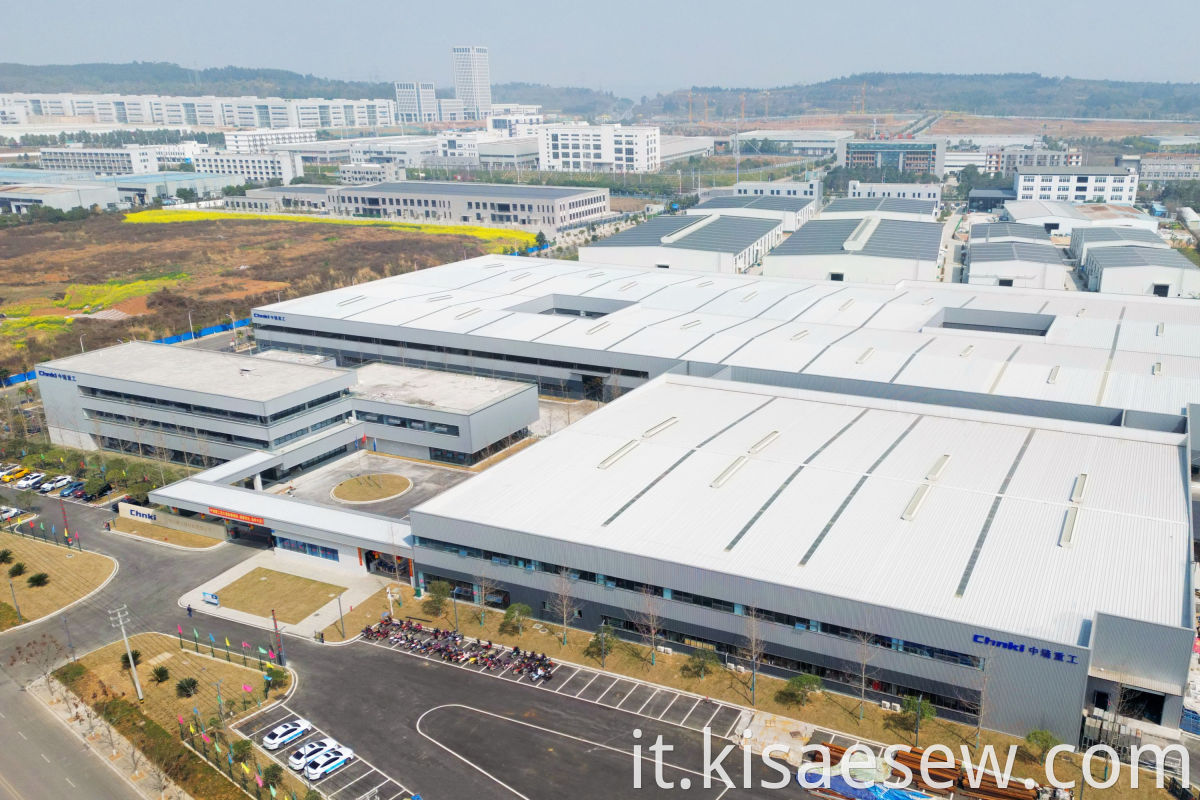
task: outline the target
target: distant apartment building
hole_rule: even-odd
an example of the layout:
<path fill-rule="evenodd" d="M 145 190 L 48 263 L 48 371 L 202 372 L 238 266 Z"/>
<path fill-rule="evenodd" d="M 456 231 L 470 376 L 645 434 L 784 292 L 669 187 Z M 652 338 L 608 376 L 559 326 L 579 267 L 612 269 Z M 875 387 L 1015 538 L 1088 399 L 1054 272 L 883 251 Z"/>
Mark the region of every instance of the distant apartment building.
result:
<path fill-rule="evenodd" d="M 396 181 L 402 181 L 406 179 L 406 170 L 394 162 L 380 163 L 360 163 L 343 164 L 339 166 L 337 176 L 339 183 L 345 185 L 364 185 L 383 182 Z"/>
<path fill-rule="evenodd" d="M 1188 180 L 1200 180 L 1200 152 L 1157 152 L 1127 156 L 1118 156 L 1115 163 L 1119 167 L 1132 168 L 1136 170 L 1140 181 L 1148 183 L 1158 183 Z"/>
<path fill-rule="evenodd" d="M 80 143 L 61 147 L 45 148 L 40 151 L 40 162 L 43 170 L 64 170 L 87 171 L 102 175 L 142 174 L 157 172 L 159 168 L 159 155 L 152 147 L 135 145 L 113 148 L 84 146 Z"/>
<path fill-rule="evenodd" d="M 1013 189 L 1019 201 L 1038 200 L 1064 201 L 1072 203 L 1098 203 L 1120 205 L 1132 205 L 1136 200 L 1138 185 L 1138 175 L 1132 168 L 1120 167 L 1033 167 L 1019 168 L 1014 177 Z"/>
<path fill-rule="evenodd" d="M 198 153 L 192 162 L 198 172 L 226 175 L 239 175 L 254 183 L 267 183 L 271 181 L 279 181 L 286 184 L 303 175 L 303 164 L 300 154 L 289 152 L 255 153 L 236 153 L 218 150 Z"/>
<path fill-rule="evenodd" d="M 1083 153 L 1076 148 L 1062 149 L 1052 149 L 1039 144 L 1031 146 L 1021 145 L 991 146 L 983 149 L 984 161 L 981 171 L 1006 177 L 1014 175 L 1018 169 L 1046 167 L 1077 167 L 1083 165 Z"/>
<path fill-rule="evenodd" d="M 520 228 L 552 235 L 565 227 L 594 222 L 611 214 L 608 189 L 458 182 L 402 181 L 358 187 L 345 187 L 331 197 L 332 210 L 335 214 L 398 220 Z"/>
<path fill-rule="evenodd" d="M 414 81 L 394 82 L 397 120 L 402 123 L 422 123 L 439 121 L 438 104 L 434 82 Z"/>
<path fill-rule="evenodd" d="M 848 182 L 847 198 L 889 198 L 912 199 L 933 201 L 940 206 L 942 201 L 942 185 L 935 183 L 928 184 L 910 183 L 871 183 L 852 180 Z"/>
<path fill-rule="evenodd" d="M 170 126 L 253 128 L 336 128 L 370 127 L 393 124 L 396 112 L 394 100 L 305 98 L 289 99 L 274 97 L 186 96 L 50 93 L 0 93 L 0 107 L 20 107 L 27 117 L 72 118 L 82 121 L 110 124 L 154 124 Z"/>
<path fill-rule="evenodd" d="M 838 165 L 849 168 L 893 168 L 903 172 L 932 174 L 941 177 L 944 173 L 945 139 L 919 138 L 903 138 L 883 140 L 839 140 L 837 144 L 836 157 Z"/>
<path fill-rule="evenodd" d="M 488 130 L 480 131 L 447 131 L 437 134 L 437 157 L 426 161 L 426 166 L 458 167 L 475 167 L 479 165 L 479 148 L 481 144 L 500 140 L 506 138 L 505 134 Z"/>
<path fill-rule="evenodd" d="M 225 132 L 225 150 L 234 153 L 257 153 L 270 152 L 280 145 L 303 144 L 317 142 L 316 129 L 292 128 L 276 129 L 263 128 L 251 130 Z"/>
<path fill-rule="evenodd" d="M 456 99 L 462 102 L 468 119 L 483 120 L 492 113 L 492 107 L 490 69 L 488 48 L 480 46 L 457 46 L 452 48 L 452 73 Z"/>
<path fill-rule="evenodd" d="M 542 126 L 539 132 L 539 157 L 541 169 L 548 171 L 610 172 L 652 172 L 661 168 L 660 129 L 652 126 L 626 126 L 619 124 L 557 124 Z"/>

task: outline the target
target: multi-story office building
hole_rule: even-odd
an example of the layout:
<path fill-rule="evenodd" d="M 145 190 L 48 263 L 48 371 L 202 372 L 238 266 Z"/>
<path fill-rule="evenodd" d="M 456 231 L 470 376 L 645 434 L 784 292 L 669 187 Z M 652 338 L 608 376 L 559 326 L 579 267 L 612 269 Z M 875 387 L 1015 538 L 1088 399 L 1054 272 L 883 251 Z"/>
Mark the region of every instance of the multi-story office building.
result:
<path fill-rule="evenodd" d="M 73 144 L 62 147 L 43 148 L 39 153 L 41 166 L 45 170 L 87 171 L 102 175 L 140 174 L 157 172 L 159 167 L 159 155 L 152 146 L 128 145 L 116 148 L 92 147 L 79 144 Z"/>
<path fill-rule="evenodd" d="M 847 198 L 888 198 L 911 199 L 931 201 L 940 206 L 942 201 L 942 187 L 940 183 L 921 184 L 917 183 L 869 183 L 852 180 L 848 182 Z"/>
<path fill-rule="evenodd" d="M 538 129 L 545 122 L 543 114 L 537 113 L 535 114 L 509 114 L 501 115 L 493 114 L 488 121 L 488 126 L 490 130 L 502 132 L 509 137 L 524 136 L 532 136 L 537 135 Z"/>
<path fill-rule="evenodd" d="M 1200 152 L 1158 152 L 1138 155 L 1125 155 L 1116 157 L 1116 166 L 1135 169 L 1141 182 L 1152 183 L 1192 180 L 1200 180 Z"/>
<path fill-rule="evenodd" d="M 452 71 L 456 99 L 462 102 L 468 119 L 483 120 L 492 113 L 491 85 L 488 47 L 479 46 L 457 46 L 452 48 Z"/>
<path fill-rule="evenodd" d="M 287 184 L 304 174 L 302 159 L 299 154 L 287 152 L 253 153 L 236 153 L 225 151 L 205 151 L 196 155 L 193 161 L 197 171 L 216 174 L 244 176 L 247 180 L 257 183 L 277 181 Z"/>
<path fill-rule="evenodd" d="M 462 100 L 454 98 L 442 98 L 437 101 L 438 119 L 442 122 L 460 122 L 470 119 L 465 109 L 465 106 Z"/>
<path fill-rule="evenodd" d="M 574 123 L 570 124 L 543 125 L 540 130 L 539 158 L 542 169 L 548 171 L 618 172 L 652 172 L 661 168 L 660 129 L 654 126 L 626 126 L 619 124 L 596 125 Z"/>
<path fill-rule="evenodd" d="M 519 228 L 553 235 L 565 227 L 593 222 L 611 214 L 608 190 L 565 187 L 464 182 L 403 181 L 340 189 L 331 199 L 333 213 L 349 216 L 360 216 L 423 222 L 433 222 Z"/>
<path fill-rule="evenodd" d="M 316 130 L 299 128 L 281 129 L 263 129 L 225 132 L 225 150 L 234 153 L 256 153 L 271 152 L 281 145 L 313 143 L 317 141 Z"/>
<path fill-rule="evenodd" d="M 168 144 L 146 145 L 147 148 L 151 149 L 157 154 L 159 165 L 176 165 L 190 162 L 196 154 L 207 149 L 207 145 L 201 143 L 194 140 L 184 140 Z"/>
<path fill-rule="evenodd" d="M 885 140 L 852 140 L 838 139 L 836 154 L 837 165 L 852 168 L 893 168 L 903 172 L 931 174 L 940 177 L 944 174 L 945 139 L 921 138 L 901 138 Z"/>
<path fill-rule="evenodd" d="M 406 181 L 406 170 L 394 162 L 372 163 L 355 162 L 339 165 L 337 176 L 339 183 L 346 185 L 364 185 L 390 181 Z"/>
<path fill-rule="evenodd" d="M 390 162 L 406 168 L 421 167 L 428 159 L 437 158 L 439 151 L 437 137 L 402 136 L 355 140 L 349 142 L 348 159 L 353 161 L 368 162 Z"/>
<path fill-rule="evenodd" d="M 402 123 L 419 123 L 434 122 L 439 120 L 438 104 L 434 82 L 416 81 L 394 82 L 397 120 Z"/>
<path fill-rule="evenodd" d="M 435 159 L 427 160 L 425 165 L 448 167 L 466 166 L 475 167 L 479 165 L 479 148 L 481 144 L 502 140 L 507 137 L 503 132 L 488 130 L 476 130 L 474 131 L 445 131 L 437 135 L 437 155 Z"/>
<path fill-rule="evenodd" d="M 783 181 L 742 181 L 733 185 L 731 193 L 737 195 L 807 198 L 817 201 L 821 200 L 823 193 L 822 181 L 818 179 L 801 181 L 797 180 Z M 724 191 L 718 190 L 708 196 L 720 196 Z"/>
<path fill-rule="evenodd" d="M 395 101 L 391 100 L 254 97 L 182 96 L 100 94 L 46 94 L 10 93 L 0 96 L 0 105 L 23 108 L 28 117 L 77 117 L 99 123 L 128 124 L 156 124 L 174 126 L 260 128 L 317 128 L 370 127 L 393 124 L 395 117 Z"/>
<path fill-rule="evenodd" d="M 1013 176 L 1019 169 L 1049 167 L 1078 167 L 1083 165 L 1083 153 L 1076 148 L 1052 149 L 1039 144 L 1031 146 L 1021 145 L 991 146 L 983 150 L 984 162 L 979 170 L 992 174 L 999 174 L 1005 177 Z"/>
<path fill-rule="evenodd" d="M 1033 167 L 1019 168 L 1014 177 L 1013 190 L 1017 193 L 1017 200 L 1039 200 L 1062 201 L 1074 203 L 1099 203 L 1119 205 L 1131 205 L 1135 202 L 1138 188 L 1138 175 L 1131 167 Z"/>

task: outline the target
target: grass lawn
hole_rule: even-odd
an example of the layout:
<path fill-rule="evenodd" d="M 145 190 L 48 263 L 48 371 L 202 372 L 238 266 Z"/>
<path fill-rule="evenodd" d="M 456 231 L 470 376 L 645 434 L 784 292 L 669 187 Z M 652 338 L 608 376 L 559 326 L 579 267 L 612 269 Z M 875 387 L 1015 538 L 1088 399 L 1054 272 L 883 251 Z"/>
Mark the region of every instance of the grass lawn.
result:
<path fill-rule="evenodd" d="M 25 564 L 25 572 L 18 578 L 11 579 L 21 615 L 26 622 L 49 615 L 88 594 L 104 582 L 116 570 L 116 562 L 107 556 L 86 551 L 82 552 L 42 541 L 5 532 L 0 534 L 0 550 L 10 550 L 12 561 L 0 567 L 6 571 L 19 562 Z M 0 608 L 0 631 L 18 624 L 15 611 L 10 607 L 11 614 Z M 41 587 L 28 586 L 27 577 L 45 571 L 49 576 L 49 583 Z M 6 599 L 11 603 L 11 591 Z"/>
<path fill-rule="evenodd" d="M 278 620 L 290 624 L 297 624 L 344 591 L 347 587 L 323 582 L 259 567 L 218 590 L 221 606 L 269 618 L 273 609 Z"/>
<path fill-rule="evenodd" d="M 216 546 L 221 541 L 203 535 L 187 532 L 121 517 L 117 517 L 113 522 L 115 529 L 119 531 L 155 541 L 168 543 L 188 548 L 201 549 Z"/>
<path fill-rule="evenodd" d="M 406 477 L 394 474 L 378 473 L 355 477 L 341 482 L 333 488 L 332 494 L 335 499 L 353 502 L 368 502 L 397 496 L 411 489 L 413 483 Z"/>
<path fill-rule="evenodd" d="M 344 615 L 346 638 L 351 639 L 358 635 L 363 628 L 380 621 L 381 615 L 388 612 L 387 588 L 385 587 L 357 605 L 349 612 Z M 410 605 L 412 592 L 408 587 L 393 583 L 390 587 L 395 598 L 400 592 L 405 592 L 401 607 L 396 608 L 393 600 L 393 610 L 396 618 L 403 618 L 405 611 L 413 611 L 415 607 Z M 340 625 L 336 621 L 324 629 L 324 637 L 327 642 L 337 642 L 344 641 Z"/>
<path fill-rule="evenodd" d="M 884 711 L 877 705 L 867 704 L 860 721 L 858 698 L 831 692 L 816 693 L 803 707 L 782 702 L 776 696 L 785 682 L 775 677 L 759 675 L 754 708 L 873 741 L 913 745 L 915 740 L 905 715 Z M 681 654 L 655 654 L 653 665 L 647 647 L 631 642 L 622 642 L 607 656 L 604 670 L 748 707 L 752 705 L 749 673 L 742 674 L 720 668 L 701 679 L 684 675 L 681 670 L 688 658 Z M 466 635 L 548 654 L 552 658 L 596 668 L 600 667 L 599 661 L 584 655 L 584 651 L 593 632 L 571 629 L 563 646 L 561 628 L 545 621 L 528 620 L 521 635 L 498 631 L 504 612 L 489 608 L 481 625 L 479 606 L 458 602 L 459 629 Z M 975 745 L 975 728 L 938 718 L 922 722 L 920 743 L 925 747 L 937 743 L 949 746 L 957 754 L 963 744 Z M 1003 754 L 1011 744 L 1021 747 L 1013 769 L 1015 775 L 1045 782 L 1045 772 L 1025 747 L 1024 739 L 985 729 L 981 732 L 980 745 L 992 745 Z M 1168 800 L 1169 794 L 1153 787 L 1153 775 L 1144 771 L 1137 790 L 1129 785 L 1129 769 L 1122 769 L 1119 782 L 1104 794 L 1114 800 Z M 423 610 L 423 599 L 414 598 L 411 588 L 403 587 L 403 606 L 395 612 L 398 619 L 408 617 L 440 627 L 454 627 L 454 612 L 448 601 L 442 615 L 434 617 Z M 1072 758 L 1076 777 L 1081 766 L 1081 758 Z M 1059 773 L 1065 775 L 1070 769 L 1064 762 Z"/>

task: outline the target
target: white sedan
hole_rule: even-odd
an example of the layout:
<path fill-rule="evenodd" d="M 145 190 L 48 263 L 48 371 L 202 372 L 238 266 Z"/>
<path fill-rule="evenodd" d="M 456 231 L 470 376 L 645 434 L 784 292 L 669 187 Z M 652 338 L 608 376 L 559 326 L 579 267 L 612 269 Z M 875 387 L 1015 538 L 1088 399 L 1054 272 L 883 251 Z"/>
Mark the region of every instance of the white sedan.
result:
<path fill-rule="evenodd" d="M 317 780 L 334 772 L 355 758 L 353 751 L 346 747 L 340 746 L 325 752 L 310 761 L 305 768 L 305 776 L 311 780 Z"/>
<path fill-rule="evenodd" d="M 339 747 L 337 742 L 329 737 L 319 740 L 307 743 L 292 753 L 287 763 L 293 770 L 300 771 L 312 760 L 322 755 L 326 751 Z"/>
<path fill-rule="evenodd" d="M 16 485 L 16 489 L 29 489 L 34 487 L 46 477 L 46 474 L 41 472 L 34 472 L 18 481 Z"/>
<path fill-rule="evenodd" d="M 6 521 L 18 516 L 23 512 L 19 509 L 14 507 L 0 507 L 0 520 Z"/>
<path fill-rule="evenodd" d="M 275 750 L 286 744 L 299 738 L 312 727 L 311 723 L 303 719 L 297 719 L 278 726 L 263 737 L 262 746 L 268 750 Z"/>
<path fill-rule="evenodd" d="M 40 486 L 38 491 L 45 494 L 64 487 L 73 481 L 73 477 L 63 475 L 56 478 L 51 481 L 47 481 Z"/>

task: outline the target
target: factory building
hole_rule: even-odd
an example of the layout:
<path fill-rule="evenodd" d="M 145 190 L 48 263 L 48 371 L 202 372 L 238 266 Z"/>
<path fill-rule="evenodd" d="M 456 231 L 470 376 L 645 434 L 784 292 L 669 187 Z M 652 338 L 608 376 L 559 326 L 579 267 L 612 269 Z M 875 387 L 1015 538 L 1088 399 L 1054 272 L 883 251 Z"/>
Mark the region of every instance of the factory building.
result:
<path fill-rule="evenodd" d="M 780 222 L 784 233 L 794 232 L 798 227 L 813 217 L 817 208 L 817 203 L 810 199 L 787 196 L 741 195 L 715 196 L 686 210 L 686 214 L 719 215 L 731 215 L 744 217 L 776 220 Z"/>
<path fill-rule="evenodd" d="M 821 217 L 803 225 L 764 259 L 763 272 L 764 276 L 864 283 L 880 283 L 892 285 L 902 280 L 935 281 L 939 279 L 942 225 L 932 222 L 882 218 L 877 215 L 828 219 L 823 212 Z M 916 201 L 888 201 L 906 203 Z"/>
<path fill-rule="evenodd" d="M 612 236 L 579 248 L 579 258 L 605 263 L 664 269 L 674 268 L 700 272 L 730 274 L 743 273 L 758 262 L 783 239 L 783 223 L 777 215 L 753 216 L 740 216 L 731 214 L 714 213 L 659 216 Z"/>
<path fill-rule="evenodd" d="M 1070 267 L 1062 250 L 1047 243 L 1038 244 L 1020 241 L 990 242 L 973 242 L 968 247 L 965 265 L 964 282 L 975 285 L 1063 290 L 1074 287 L 1070 272 Z"/>

